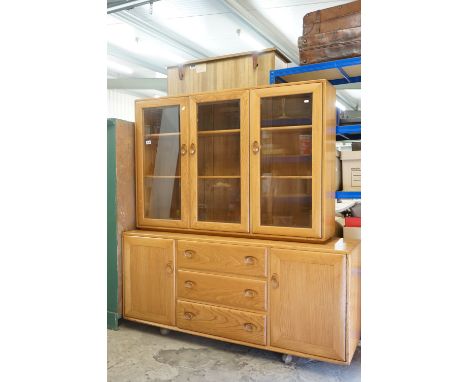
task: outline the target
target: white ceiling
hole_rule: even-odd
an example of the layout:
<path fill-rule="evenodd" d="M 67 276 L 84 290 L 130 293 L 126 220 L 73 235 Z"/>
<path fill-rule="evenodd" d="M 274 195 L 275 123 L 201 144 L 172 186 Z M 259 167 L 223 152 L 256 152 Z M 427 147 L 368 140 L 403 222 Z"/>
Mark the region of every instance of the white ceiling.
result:
<path fill-rule="evenodd" d="M 150 5 L 141 6 L 125 12 L 157 31 L 156 35 L 146 28 L 136 27 L 121 18 L 121 12 L 107 16 L 108 56 L 108 78 L 120 78 L 131 77 L 147 78 L 162 77 L 155 69 L 163 71 L 165 67 L 202 57 L 215 56 L 271 47 L 271 43 L 239 18 L 221 0 L 159 0 Z M 254 16 L 264 21 L 297 51 L 297 39 L 302 33 L 302 20 L 304 15 L 309 12 L 350 2 L 351 0 L 328 1 L 324 0 L 237 0 L 237 3 L 246 9 Z M 169 34 L 172 38 L 193 49 L 180 49 L 180 45 L 156 36 L 160 32 Z M 151 89 L 138 92 L 143 96 L 152 96 L 156 93 Z M 198 58 L 192 50 L 203 53 Z M 134 93 L 139 89 L 132 89 Z"/>

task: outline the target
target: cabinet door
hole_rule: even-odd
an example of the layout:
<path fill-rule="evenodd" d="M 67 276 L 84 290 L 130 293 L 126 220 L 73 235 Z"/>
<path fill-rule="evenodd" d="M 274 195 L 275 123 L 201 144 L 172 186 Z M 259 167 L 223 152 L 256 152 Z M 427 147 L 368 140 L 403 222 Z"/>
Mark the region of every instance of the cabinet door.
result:
<path fill-rule="evenodd" d="M 123 264 L 124 316 L 162 324 L 175 325 L 175 302 L 174 292 L 175 288 L 174 263 L 174 240 L 168 239 L 132 237 L 125 236 L 124 241 Z"/>
<path fill-rule="evenodd" d="M 188 194 L 189 181 L 188 176 L 188 156 L 187 152 L 188 134 L 188 97 L 159 100 L 141 101 L 136 103 L 137 197 L 138 226 L 168 227 L 187 228 L 189 223 Z"/>
<path fill-rule="evenodd" d="M 254 233 L 321 238 L 321 174 L 322 152 L 322 84 L 304 84 L 252 90 L 250 94 L 251 195 L 252 224 Z"/>
<path fill-rule="evenodd" d="M 270 288 L 270 342 L 272 346 L 313 355 L 340 360 L 345 360 L 346 297 L 346 255 L 324 254 L 290 250 L 271 249 Z"/>
<path fill-rule="evenodd" d="M 221 94 L 211 95 L 198 95 L 190 97 L 190 143 L 191 215 L 191 228 L 200 229 L 245 232 L 249 231 L 248 218 L 249 180 L 248 176 L 249 168 L 248 148 L 249 132 L 249 95 L 248 91 L 229 91 Z"/>

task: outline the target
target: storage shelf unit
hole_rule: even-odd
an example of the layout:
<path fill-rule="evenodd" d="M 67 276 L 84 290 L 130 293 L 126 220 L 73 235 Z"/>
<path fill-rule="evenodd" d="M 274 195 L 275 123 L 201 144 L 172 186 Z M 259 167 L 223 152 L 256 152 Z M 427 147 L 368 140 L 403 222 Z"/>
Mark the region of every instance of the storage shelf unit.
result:
<path fill-rule="evenodd" d="M 270 84 L 300 81 L 304 81 L 314 79 L 326 79 L 333 85 L 340 85 L 361 82 L 361 57 L 350 58 L 325 62 L 270 71 Z M 336 137 L 337 141 L 348 140 L 361 140 L 361 124 L 358 125 L 345 125 L 336 127 Z M 334 195 L 338 199 L 361 199 L 361 192 L 353 192 L 339 191 Z"/>
<path fill-rule="evenodd" d="M 313 64 L 274 70 L 270 70 L 270 84 L 285 82 L 302 81 L 316 79 L 325 79 L 329 80 L 331 84 L 336 85 L 361 82 L 361 57 L 353 57 L 355 58 L 350 58 Z M 286 79 L 283 77 L 289 77 Z"/>

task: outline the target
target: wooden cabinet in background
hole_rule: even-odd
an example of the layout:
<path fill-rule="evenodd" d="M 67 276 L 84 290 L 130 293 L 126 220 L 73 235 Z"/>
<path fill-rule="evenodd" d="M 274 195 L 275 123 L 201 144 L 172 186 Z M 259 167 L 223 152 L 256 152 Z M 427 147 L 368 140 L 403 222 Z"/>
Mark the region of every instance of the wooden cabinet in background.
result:
<path fill-rule="evenodd" d="M 123 269 L 124 279 L 123 285 L 124 291 L 124 317 L 133 319 L 137 319 L 169 325 L 175 325 L 175 298 L 174 294 L 175 286 L 174 240 L 161 238 L 148 238 L 125 236 L 124 241 Z"/>

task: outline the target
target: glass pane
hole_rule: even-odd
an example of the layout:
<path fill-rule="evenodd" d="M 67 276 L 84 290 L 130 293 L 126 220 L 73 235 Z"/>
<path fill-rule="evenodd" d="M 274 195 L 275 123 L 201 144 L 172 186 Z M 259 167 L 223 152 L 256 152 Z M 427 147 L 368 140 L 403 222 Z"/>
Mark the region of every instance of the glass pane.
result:
<path fill-rule="evenodd" d="M 306 227 L 310 228 L 312 226 L 311 215 L 311 197 L 312 183 L 311 179 L 278 178 L 270 177 L 262 177 L 261 182 L 261 225 L 268 226 L 295 227 Z"/>
<path fill-rule="evenodd" d="M 145 217 L 159 219 L 168 219 L 181 220 L 181 189 L 180 178 L 175 178 L 145 178 Z"/>
<path fill-rule="evenodd" d="M 199 135 L 198 140 L 199 153 L 198 154 L 198 176 L 240 176 L 240 133 L 231 134 Z"/>
<path fill-rule="evenodd" d="M 261 133 L 261 176 L 267 176 L 285 175 L 292 176 L 312 176 L 312 131 L 310 127 L 305 129 L 289 130 L 263 130 Z"/>
<path fill-rule="evenodd" d="M 198 221 L 240 223 L 240 183 L 240 101 L 236 99 L 226 101 L 203 103 L 198 104 Z"/>
<path fill-rule="evenodd" d="M 144 142 L 144 154 L 143 161 L 145 206 L 144 213 L 147 218 L 181 220 L 181 189 L 180 176 L 181 172 L 180 153 L 180 129 L 179 106 L 144 108 L 143 121 L 145 131 Z"/>
<path fill-rule="evenodd" d="M 151 134 L 155 134 L 176 133 L 180 132 L 179 120 L 179 106 L 167 106 L 165 107 L 161 107 L 145 108 L 143 111 L 143 119 L 144 131 L 145 135 Z"/>
<path fill-rule="evenodd" d="M 208 179 L 198 178 L 198 221 L 204 221 L 217 222 L 240 223 L 240 178 L 233 178 L 229 179 L 223 178 Z"/>
<path fill-rule="evenodd" d="M 240 129 L 240 100 L 229 100 L 226 101 L 203 103 L 198 104 L 198 131 L 228 130 L 233 129 Z"/>
<path fill-rule="evenodd" d="M 266 97 L 261 99 L 261 127 L 287 126 L 306 125 L 312 125 L 312 93 L 307 94 L 287 95 L 282 96 Z"/>
<path fill-rule="evenodd" d="M 180 176 L 180 157 L 179 153 L 180 147 L 180 135 L 171 135 L 167 136 L 161 135 L 161 136 L 149 138 L 145 138 L 144 161 L 144 176 Z"/>

